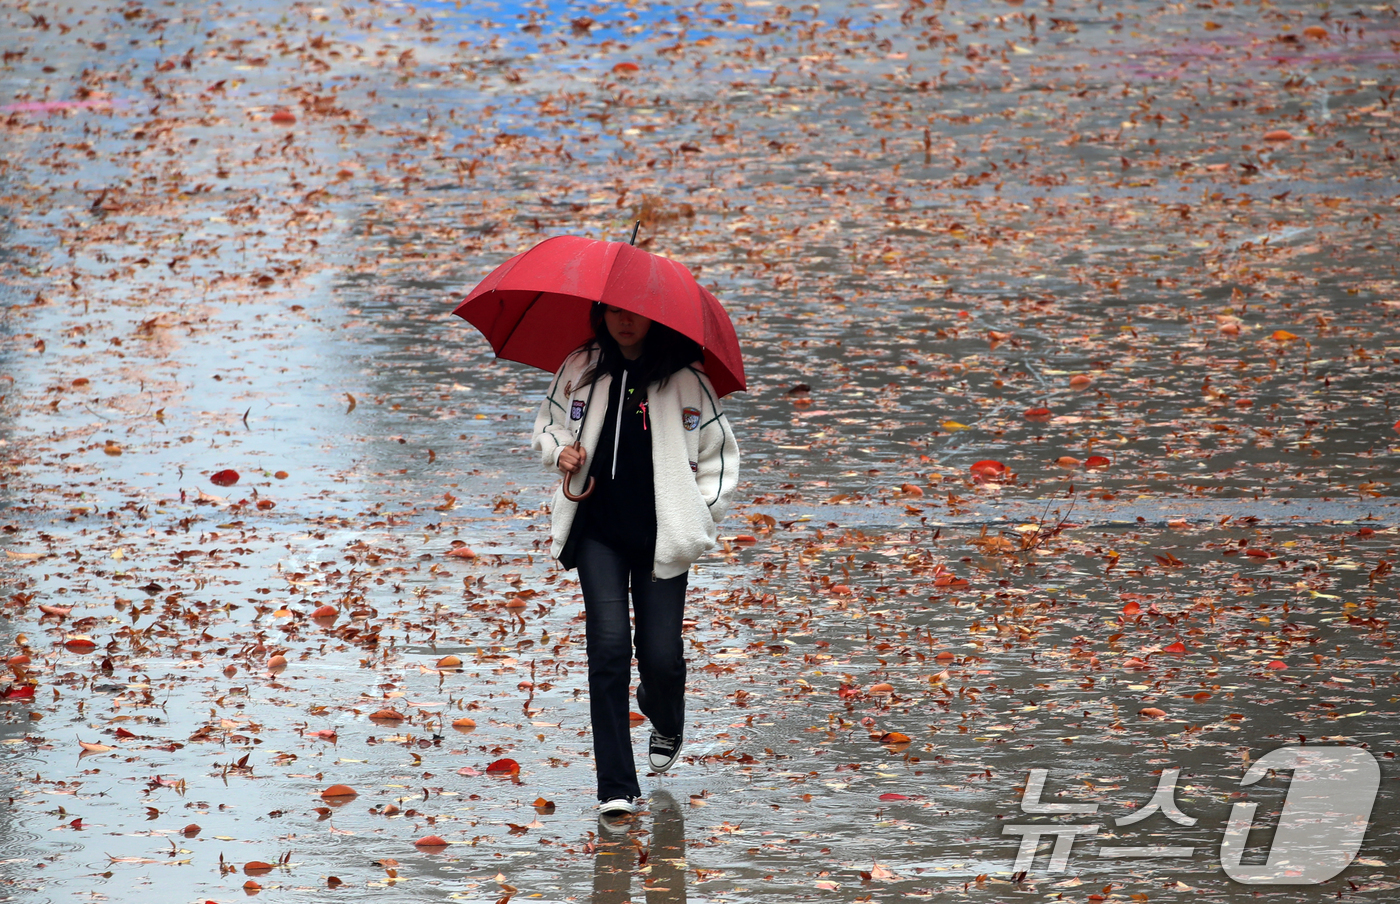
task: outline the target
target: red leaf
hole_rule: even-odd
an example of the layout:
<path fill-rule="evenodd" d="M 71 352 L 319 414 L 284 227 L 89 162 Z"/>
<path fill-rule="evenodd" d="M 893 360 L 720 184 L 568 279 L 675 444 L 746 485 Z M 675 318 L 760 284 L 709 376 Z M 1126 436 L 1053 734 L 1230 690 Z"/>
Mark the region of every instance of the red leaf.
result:
<path fill-rule="evenodd" d="M 518 774 L 520 770 L 520 766 L 515 760 L 508 758 L 503 758 L 490 763 L 487 767 L 486 772 L 498 774 Z"/>
<path fill-rule="evenodd" d="M 979 481 L 999 480 L 1004 478 L 1008 472 L 1006 467 L 1003 463 L 993 460 L 982 460 L 973 464 L 970 469 L 974 478 Z"/>
<path fill-rule="evenodd" d="M 1163 648 L 1162 652 L 1178 655 L 1184 654 L 1187 651 L 1185 646 L 1181 641 L 1177 641 Z"/>
<path fill-rule="evenodd" d="M 1271 670 L 1283 670 L 1287 668 L 1287 666 L 1282 660 L 1274 660 L 1267 664 L 1266 669 Z"/>
<path fill-rule="evenodd" d="M 240 477 L 238 473 L 231 469 L 225 469 L 214 473 L 210 477 L 211 483 L 221 487 L 231 486 L 235 484 L 239 481 Z"/>
<path fill-rule="evenodd" d="M 611 70 L 614 73 L 637 72 L 640 68 L 637 64 L 629 62 L 621 62 L 614 65 Z"/>
<path fill-rule="evenodd" d="M 882 801 L 889 801 L 907 800 L 912 799 L 905 795 L 894 793 L 886 793 L 879 795 L 878 799 Z"/>
<path fill-rule="evenodd" d="M 1111 465 L 1111 461 L 1107 457 L 1095 455 L 1086 458 L 1083 463 L 1086 468 L 1091 469 L 1097 469 L 1106 468 Z"/>
<path fill-rule="evenodd" d="M 1245 550 L 1245 555 L 1252 557 L 1266 559 L 1270 558 L 1271 554 L 1264 550 L 1256 548 L 1249 548 Z"/>
<path fill-rule="evenodd" d="M 1050 420 L 1052 416 L 1051 412 L 1048 408 L 1040 407 L 1027 409 L 1023 414 L 1025 418 L 1029 420 L 1042 422 Z"/>
<path fill-rule="evenodd" d="M 1122 611 L 1124 615 L 1129 616 L 1136 615 L 1141 612 L 1141 607 L 1136 601 L 1129 601 L 1124 606 Z"/>

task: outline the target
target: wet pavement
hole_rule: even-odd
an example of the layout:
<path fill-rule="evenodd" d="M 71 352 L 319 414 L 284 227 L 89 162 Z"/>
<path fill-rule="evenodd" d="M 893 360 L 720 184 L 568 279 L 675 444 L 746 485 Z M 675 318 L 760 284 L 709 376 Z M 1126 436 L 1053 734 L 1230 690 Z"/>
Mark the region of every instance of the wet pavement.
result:
<path fill-rule="evenodd" d="M 0 900 L 364 900 L 391 889 L 414 900 L 1257 900 L 1385 899 L 1397 876 L 1395 579 L 1400 356 L 1395 103 L 1400 20 L 1384 5 L 976 3 L 772 5 L 360 4 L 334 7 L 247 4 L 6 8 L 0 87 L 0 352 L 3 544 L 0 646 L 13 661 L 0 680 Z M 681 768 L 644 781 L 649 812 L 608 834 L 594 819 L 579 587 L 544 553 L 552 477 L 539 469 L 527 432 L 548 375 L 497 360 L 452 304 L 509 255 L 561 232 L 621 240 L 639 216 L 645 248 L 684 261 L 728 306 L 745 349 L 751 390 L 726 399 L 744 455 L 744 482 L 719 549 L 692 575 L 690 732 Z M 1243 884 L 1226 875 L 1219 847 L 1241 803 L 1257 803 L 1246 865 L 1287 848 L 1286 770 L 1242 787 L 1251 763 L 1297 744 L 1367 748 L 1382 775 L 1364 839 L 1347 869 L 1315 885 Z M 1024 827 L 1092 826 L 1057 867 L 1048 834 L 1030 864 L 1017 864 Z M 1177 806 L 1129 824 L 1174 768 Z M 1046 770 L 1040 798 L 1083 810 L 1032 814 L 1031 770 Z"/>

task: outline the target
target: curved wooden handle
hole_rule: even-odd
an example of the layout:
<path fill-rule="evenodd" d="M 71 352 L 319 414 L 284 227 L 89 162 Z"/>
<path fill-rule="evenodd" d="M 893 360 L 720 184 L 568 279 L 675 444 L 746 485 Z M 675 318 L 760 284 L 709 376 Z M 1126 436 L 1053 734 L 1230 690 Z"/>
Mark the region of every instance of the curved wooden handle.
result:
<path fill-rule="evenodd" d="M 572 493 L 569 488 L 569 483 L 570 475 L 565 475 L 562 487 L 563 493 L 567 499 L 577 502 L 588 498 L 594 490 L 595 478 L 589 476 L 584 490 L 579 494 Z"/>

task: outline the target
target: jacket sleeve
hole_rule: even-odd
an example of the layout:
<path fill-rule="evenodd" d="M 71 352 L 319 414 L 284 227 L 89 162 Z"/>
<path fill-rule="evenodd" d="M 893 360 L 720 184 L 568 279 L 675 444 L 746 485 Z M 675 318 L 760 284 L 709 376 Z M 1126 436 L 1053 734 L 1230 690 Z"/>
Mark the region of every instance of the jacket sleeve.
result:
<path fill-rule="evenodd" d="M 718 524 L 730 507 L 737 486 L 739 470 L 739 449 L 727 417 L 707 378 L 697 373 L 705 398 L 698 440 L 698 457 L 696 479 L 701 496 L 709 508 L 713 521 Z"/>
<path fill-rule="evenodd" d="M 549 391 L 536 416 L 533 433 L 532 447 L 541 452 L 541 463 L 546 471 L 556 470 L 559 453 L 564 447 L 574 442 L 575 436 L 570 425 L 568 409 L 569 399 L 564 390 L 567 372 L 572 371 L 571 364 L 575 359 L 571 357 L 565 361 L 551 382 Z"/>

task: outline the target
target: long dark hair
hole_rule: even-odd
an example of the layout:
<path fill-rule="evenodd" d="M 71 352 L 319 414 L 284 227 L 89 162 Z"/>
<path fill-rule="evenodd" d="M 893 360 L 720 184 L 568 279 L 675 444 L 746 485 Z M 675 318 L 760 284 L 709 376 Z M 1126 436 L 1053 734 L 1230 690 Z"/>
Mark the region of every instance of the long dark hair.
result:
<path fill-rule="evenodd" d="M 703 348 L 695 341 L 656 321 L 652 321 L 644 339 L 642 354 L 634 363 L 643 386 L 655 382 L 664 386 L 671 375 L 703 358 Z M 607 307 L 601 303 L 594 303 L 590 311 L 590 322 L 595 336 L 583 344 L 581 350 L 597 345 L 601 353 L 596 363 L 582 376 L 579 387 L 589 385 L 602 373 L 614 374 L 620 371 L 625 360 L 620 348 L 609 332 L 604 318 Z"/>

